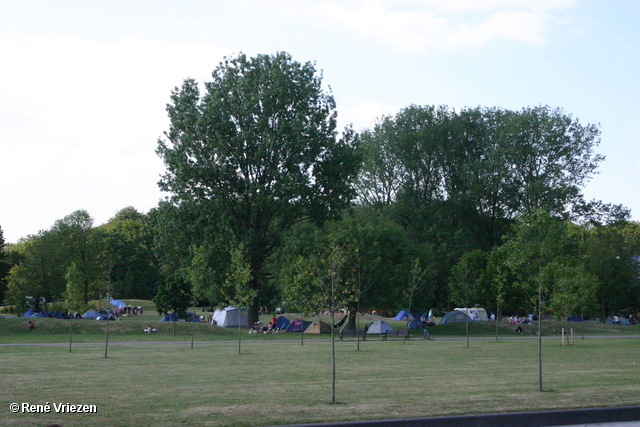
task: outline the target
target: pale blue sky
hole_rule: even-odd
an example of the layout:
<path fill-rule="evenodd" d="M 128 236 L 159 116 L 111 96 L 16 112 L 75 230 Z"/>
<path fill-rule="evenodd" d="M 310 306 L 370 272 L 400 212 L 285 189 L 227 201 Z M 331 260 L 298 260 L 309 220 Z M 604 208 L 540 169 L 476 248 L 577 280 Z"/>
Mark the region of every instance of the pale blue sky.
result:
<path fill-rule="evenodd" d="M 212 70 L 225 55 L 288 52 L 298 61 L 316 61 L 336 99 L 341 124 L 353 123 L 356 129 L 370 127 L 381 114 L 392 114 L 411 104 L 444 104 L 458 109 L 467 106 L 496 106 L 511 109 L 540 105 L 560 107 L 585 123 L 601 123 L 602 142 L 596 151 L 608 158 L 585 190 L 586 197 L 632 207 L 634 219 L 640 219 L 640 202 L 634 192 L 640 170 L 640 148 L 635 127 L 640 89 L 637 80 L 640 39 L 639 34 L 640 2 L 633 0 L 495 0 L 317 1 L 294 0 L 218 1 L 16 1 L 0 0 L 0 161 L 0 224 L 9 242 L 50 227 L 54 221 L 78 209 L 86 209 L 100 225 L 128 204 L 146 212 L 162 197 L 155 183 L 164 166 L 154 153 L 157 139 L 168 126 L 164 109 L 171 89 L 187 77 L 208 82 Z"/>

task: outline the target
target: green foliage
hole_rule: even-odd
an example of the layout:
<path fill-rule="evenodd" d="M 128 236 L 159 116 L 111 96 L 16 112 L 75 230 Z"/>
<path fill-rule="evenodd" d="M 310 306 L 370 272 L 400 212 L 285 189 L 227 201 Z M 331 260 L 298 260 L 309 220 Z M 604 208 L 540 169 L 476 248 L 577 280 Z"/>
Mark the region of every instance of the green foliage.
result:
<path fill-rule="evenodd" d="M 555 270 L 571 262 L 567 257 L 565 250 L 567 231 L 566 223 L 553 217 L 544 211 L 538 209 L 531 214 L 522 215 L 514 226 L 512 234 L 508 238 L 504 245 L 504 250 L 507 255 L 506 264 L 515 273 L 518 280 L 515 285 L 525 293 L 527 300 L 536 311 L 542 310 L 547 297 L 553 286 Z"/>
<path fill-rule="evenodd" d="M 247 260 L 244 245 L 240 244 L 230 252 L 230 263 L 225 283 L 226 289 L 233 289 L 233 293 L 230 302 L 237 307 L 241 307 L 246 306 L 253 302 L 257 295 L 257 290 L 250 288 L 251 274 L 251 267 Z"/>
<path fill-rule="evenodd" d="M 347 130 L 341 139 L 337 138 L 335 103 L 332 96 L 324 93 L 313 63 L 297 63 L 286 53 L 249 58 L 243 54 L 224 60 L 213 72 L 213 81 L 205 83 L 206 94 L 202 97 L 195 81 L 188 79 L 172 92 L 171 101 L 167 108 L 171 124 L 165 138 L 158 141 L 157 152 L 164 161 L 167 171 L 160 182 L 161 189 L 172 193 L 173 211 L 186 210 L 185 214 L 172 215 L 177 219 L 192 216 L 193 222 L 179 222 L 178 228 L 190 229 L 194 224 L 203 226 L 198 234 L 187 230 L 187 235 L 200 235 L 190 241 L 190 246 L 198 247 L 204 242 L 215 240 L 214 235 L 226 235 L 231 240 L 244 244 L 252 274 L 251 287 L 259 293 L 251 308 L 251 317 L 257 317 L 258 298 L 265 288 L 265 262 L 279 244 L 283 232 L 302 218 L 321 220 L 332 216 L 348 205 L 354 195 L 351 184 L 359 165 L 359 159 L 353 145 L 353 131 Z"/>
<path fill-rule="evenodd" d="M 67 283 L 65 292 L 63 292 L 62 297 L 65 303 L 65 307 L 69 313 L 80 313 L 82 309 L 86 304 L 84 302 L 84 275 L 82 270 L 73 262 L 67 269 L 66 275 Z"/>
<path fill-rule="evenodd" d="M 100 250 L 98 261 L 102 279 L 102 289 L 98 289 L 103 295 L 109 292 L 113 295 L 117 295 L 119 299 L 136 297 L 145 299 L 149 299 L 155 295 L 157 285 L 160 279 L 159 265 L 154 252 L 153 240 L 154 238 L 152 226 L 148 217 L 130 206 L 121 210 L 105 224 L 97 228 Z"/>
<path fill-rule="evenodd" d="M 488 254 L 480 250 L 476 250 L 464 254 L 460 261 L 453 268 L 449 286 L 451 291 L 451 300 L 454 304 L 461 305 L 465 307 L 473 307 L 481 293 L 480 291 L 481 280 L 487 268 Z"/>
<path fill-rule="evenodd" d="M 180 272 L 176 272 L 166 278 L 163 284 L 159 287 L 156 295 L 154 296 L 153 301 L 156 305 L 156 309 L 158 313 L 163 314 L 173 312 L 180 316 L 184 316 L 186 311 L 192 301 L 192 293 L 190 285 Z"/>
<path fill-rule="evenodd" d="M 583 264 L 567 265 L 559 266 L 555 272 L 554 277 L 555 282 L 550 300 L 550 308 L 558 317 L 566 319 L 572 314 L 592 311 L 596 301 L 596 294 L 598 285 L 597 278 L 593 275 L 587 272 Z"/>
<path fill-rule="evenodd" d="M 604 158 L 595 152 L 601 133 L 597 125 L 583 124 L 559 108 L 541 106 L 512 110 L 495 107 L 464 108 L 458 112 L 446 106 L 408 106 L 356 135 L 350 127 L 338 134 L 336 104 L 331 93 L 322 89 L 322 75 L 311 62 L 299 63 L 282 52 L 250 58 L 243 54 L 224 59 L 213 71 L 212 80 L 202 87 L 190 78 L 172 92 L 167 111 L 171 123 L 155 150 L 167 167 L 158 185 L 172 196 L 145 215 L 128 206 L 120 211 L 107 223 L 96 228 L 89 213 L 80 209 L 55 222 L 54 226 L 5 249 L 0 227 L 0 298 L 22 307 L 28 295 L 34 301 L 74 298 L 81 283 L 84 304 L 98 293 L 147 299 L 159 293 L 158 284 L 175 282 L 175 275 L 192 284 L 191 295 L 213 306 L 242 301 L 251 308 L 251 321 L 256 321 L 258 306 L 274 306 L 285 301 L 292 307 L 306 310 L 325 304 L 318 280 L 328 281 L 329 261 L 338 247 L 343 254 L 339 277 L 348 288 L 346 304 L 371 309 L 404 309 L 409 292 L 412 305 L 445 309 L 465 301 L 519 313 L 548 302 L 557 314 L 579 306 L 604 316 L 622 312 L 635 312 L 640 304 L 640 286 L 637 257 L 640 253 L 640 224 L 625 221 L 630 214 L 625 207 L 584 200 L 581 190 Z M 425 276 L 418 288 L 411 286 L 416 258 Z"/>
<path fill-rule="evenodd" d="M 100 240 L 97 232 L 93 225 L 93 219 L 87 211 L 82 210 L 78 210 L 60 220 L 56 221 L 51 231 L 55 235 L 57 249 L 61 251 L 64 257 L 66 265 L 76 264 L 76 268 L 80 270 L 83 282 L 82 283 L 83 299 L 85 304 L 94 297 L 95 285 L 100 279 L 100 270 L 98 259 L 100 252 Z"/>
<path fill-rule="evenodd" d="M 50 301 L 60 297 L 66 286 L 64 276 L 65 269 L 63 252 L 61 251 L 57 234 L 51 231 L 41 231 L 36 235 L 30 236 L 17 244 L 13 249 L 15 258 L 19 260 L 10 271 L 8 277 L 8 288 L 6 300 L 12 305 L 19 307 L 25 307 L 28 296 L 36 308 L 40 308 L 41 300 Z"/>

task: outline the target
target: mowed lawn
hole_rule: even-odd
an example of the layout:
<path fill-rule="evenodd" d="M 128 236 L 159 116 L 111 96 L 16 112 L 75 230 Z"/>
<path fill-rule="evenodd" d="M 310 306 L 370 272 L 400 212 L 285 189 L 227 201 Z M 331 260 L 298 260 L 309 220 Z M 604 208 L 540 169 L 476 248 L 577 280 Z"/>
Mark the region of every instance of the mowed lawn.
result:
<path fill-rule="evenodd" d="M 538 392 L 537 339 L 473 339 L 467 349 L 465 339 L 436 339 L 428 341 L 415 338 L 403 345 L 402 341 L 365 341 L 357 352 L 355 341 L 336 342 L 337 368 L 337 404 L 331 404 L 331 341 L 314 341 L 310 335 L 303 345 L 297 340 L 246 341 L 239 355 L 237 342 L 219 341 L 197 342 L 192 350 L 188 342 L 160 343 L 123 343 L 109 346 L 109 358 L 104 358 L 104 344 L 76 345 L 71 353 L 66 345 L 0 346 L 0 426 L 42 426 L 54 422 L 64 426 L 259 426 L 305 422 L 317 422 L 586 407 L 636 405 L 640 397 L 640 338 L 576 338 L 574 345 L 564 346 L 556 336 L 543 339 L 545 393 Z M 97 414 L 14 413 L 10 413 L 10 403 L 42 405 L 55 403 L 96 405 Z"/>

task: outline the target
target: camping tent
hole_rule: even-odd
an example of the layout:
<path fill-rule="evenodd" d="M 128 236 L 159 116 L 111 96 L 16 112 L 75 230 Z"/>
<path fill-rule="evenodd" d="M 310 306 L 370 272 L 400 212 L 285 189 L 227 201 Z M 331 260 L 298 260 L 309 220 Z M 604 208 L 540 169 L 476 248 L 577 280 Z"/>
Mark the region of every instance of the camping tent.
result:
<path fill-rule="evenodd" d="M 395 321 L 399 321 L 403 320 L 405 316 L 407 316 L 408 311 L 403 309 L 398 313 L 394 319 Z"/>
<path fill-rule="evenodd" d="M 110 303 L 116 308 L 122 308 L 126 306 L 127 305 L 120 300 L 116 300 L 112 298 L 110 298 Z"/>
<path fill-rule="evenodd" d="M 62 319 L 63 317 L 63 313 L 57 310 L 53 310 L 47 314 L 47 317 L 51 318 L 55 318 Z"/>
<path fill-rule="evenodd" d="M 395 316 L 393 320 L 398 321 L 406 320 L 405 317 L 407 317 L 409 312 L 405 309 L 403 309 Z M 419 310 L 413 310 L 412 309 L 411 314 L 414 320 L 418 320 L 418 323 L 423 313 Z"/>
<path fill-rule="evenodd" d="M 195 322 L 201 322 L 201 320 L 195 313 L 186 311 L 186 315 L 187 315 L 186 321 Z"/>
<path fill-rule="evenodd" d="M 476 314 L 478 315 L 477 320 L 481 320 L 485 321 L 489 319 L 488 318 L 486 311 L 482 308 L 454 308 L 454 311 L 459 311 L 467 314 L 470 318 L 471 319 L 473 319 Z"/>
<path fill-rule="evenodd" d="M 101 314 L 97 312 L 99 311 L 93 310 L 88 310 L 80 317 L 87 319 L 94 319 L 96 318 Z"/>
<path fill-rule="evenodd" d="M 42 311 L 43 312 L 37 312 L 33 310 L 35 309 L 31 309 L 24 313 L 24 317 L 45 317 L 47 316 L 46 312 Z"/>
<path fill-rule="evenodd" d="M 168 312 L 159 320 L 162 321 L 176 321 L 178 320 L 178 316 L 176 313 L 172 312 Z"/>
<path fill-rule="evenodd" d="M 312 322 L 310 326 L 309 325 L 305 331 L 307 333 L 314 333 L 318 334 L 323 333 L 331 333 L 332 329 L 330 325 L 327 323 L 319 320 L 315 320 L 317 321 Z"/>
<path fill-rule="evenodd" d="M 231 327 L 246 326 L 248 319 L 248 313 L 246 308 L 237 309 L 231 306 L 229 306 L 223 309 L 218 309 L 213 313 L 212 320 L 212 324 L 224 327 Z"/>
<path fill-rule="evenodd" d="M 468 317 L 464 312 L 457 310 L 452 310 L 452 311 L 448 313 L 441 319 L 440 324 L 444 324 L 448 323 L 465 321 L 465 319 L 469 319 L 469 315 Z"/>
<path fill-rule="evenodd" d="M 297 318 L 289 324 L 290 325 L 286 328 L 286 332 L 301 332 L 305 330 L 311 323 L 312 322 L 303 321 L 302 319 L 298 318 Z"/>
<path fill-rule="evenodd" d="M 388 330 L 393 330 L 393 329 L 386 321 L 382 320 L 376 320 L 368 326 L 367 330 L 367 334 L 380 334 L 384 333 Z"/>
<path fill-rule="evenodd" d="M 95 320 L 109 320 L 113 321 L 116 320 L 114 316 L 109 314 L 102 314 L 98 316 Z"/>
<path fill-rule="evenodd" d="M 276 328 L 283 330 L 287 328 L 289 326 L 291 322 L 285 317 L 283 316 L 281 316 L 277 318 L 276 324 Z"/>

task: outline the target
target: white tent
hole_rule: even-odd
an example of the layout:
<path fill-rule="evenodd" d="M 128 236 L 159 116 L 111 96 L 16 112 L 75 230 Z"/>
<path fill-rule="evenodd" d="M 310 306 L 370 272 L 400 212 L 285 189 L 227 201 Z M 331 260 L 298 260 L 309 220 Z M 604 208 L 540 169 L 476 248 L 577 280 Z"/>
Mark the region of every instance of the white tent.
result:
<path fill-rule="evenodd" d="M 367 330 L 367 334 L 380 334 L 384 333 L 388 330 L 393 330 L 393 329 L 386 321 L 382 320 L 377 320 L 370 324 Z"/>
<path fill-rule="evenodd" d="M 480 308 L 455 308 L 454 310 L 460 311 L 466 314 L 473 320 L 481 320 L 485 321 L 489 319 L 485 310 L 486 309 Z M 474 316 L 477 315 L 477 318 Z"/>
<path fill-rule="evenodd" d="M 223 309 L 218 309 L 213 313 L 212 320 L 212 324 L 216 324 L 223 327 L 232 327 L 245 326 L 248 321 L 248 315 L 247 310 L 243 308 L 239 309 L 230 306 Z"/>

